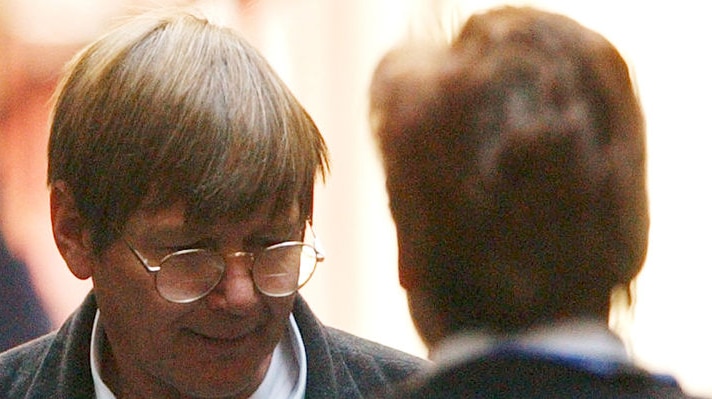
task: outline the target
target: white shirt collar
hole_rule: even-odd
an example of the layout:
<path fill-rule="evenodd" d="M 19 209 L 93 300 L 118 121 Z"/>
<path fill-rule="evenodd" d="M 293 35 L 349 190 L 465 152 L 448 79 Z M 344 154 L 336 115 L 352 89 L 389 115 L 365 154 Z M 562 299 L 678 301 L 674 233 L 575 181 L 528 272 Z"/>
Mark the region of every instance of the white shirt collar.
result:
<path fill-rule="evenodd" d="M 282 339 L 274 350 L 270 365 L 264 379 L 258 388 L 249 399 L 272 399 L 276 398 L 293 399 L 303 399 L 305 395 L 307 370 L 306 365 L 306 352 L 302 338 L 294 317 L 290 313 L 288 333 L 289 339 Z M 90 349 L 90 360 L 91 372 L 97 399 L 117 399 L 114 394 L 103 381 L 100 374 L 101 352 L 105 337 L 99 322 L 100 313 L 97 309 L 92 331 Z"/>
<path fill-rule="evenodd" d="M 432 353 L 431 357 L 433 361 L 444 366 L 456 364 L 473 358 L 480 357 L 501 346 L 514 344 L 519 348 L 528 352 L 563 357 L 572 357 L 627 364 L 631 364 L 632 360 L 621 339 L 604 324 L 597 321 L 582 319 L 576 319 L 552 325 L 538 327 L 520 334 L 509 336 L 505 335 L 499 336 L 477 331 L 458 334 L 443 341 Z"/>

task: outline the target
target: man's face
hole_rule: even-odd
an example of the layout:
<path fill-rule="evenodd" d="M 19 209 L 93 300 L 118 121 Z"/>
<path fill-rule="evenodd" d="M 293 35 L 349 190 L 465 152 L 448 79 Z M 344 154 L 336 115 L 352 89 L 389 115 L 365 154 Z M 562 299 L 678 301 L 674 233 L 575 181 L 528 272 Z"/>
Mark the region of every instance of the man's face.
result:
<path fill-rule="evenodd" d="M 172 397 L 178 394 L 209 397 L 232 395 L 245 398 L 258 387 L 269 365 L 272 352 L 284 333 L 295 295 L 282 298 L 270 298 L 259 293 L 254 286 L 246 263 L 228 259 L 226 271 L 219 285 L 206 297 L 189 304 L 170 303 L 161 297 L 155 289 L 153 278 L 133 255 L 123 241 L 118 239 L 96 263 L 93 273 L 95 291 L 101 313 L 100 321 L 105 331 L 109 347 L 103 354 L 102 374 L 112 390 L 129 397 L 147 394 L 154 397 Z M 275 218 L 269 216 L 269 207 L 265 206 L 243 222 L 218 224 L 202 228 L 189 227 L 184 220 L 184 208 L 181 204 L 156 212 L 137 212 L 128 220 L 123 236 L 155 266 L 169 253 L 188 248 L 208 248 L 223 253 L 242 251 L 253 252 L 280 241 L 301 240 L 303 227 L 299 220 L 296 205 L 289 213 Z"/>

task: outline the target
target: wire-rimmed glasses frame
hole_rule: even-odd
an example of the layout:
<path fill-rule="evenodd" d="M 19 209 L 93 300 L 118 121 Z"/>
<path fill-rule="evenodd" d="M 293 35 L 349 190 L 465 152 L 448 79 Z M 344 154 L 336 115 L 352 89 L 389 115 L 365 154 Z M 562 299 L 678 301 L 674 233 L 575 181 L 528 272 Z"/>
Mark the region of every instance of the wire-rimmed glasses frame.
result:
<path fill-rule="evenodd" d="M 315 272 L 317 264 L 324 261 L 325 257 L 309 221 L 306 221 L 306 228 L 311 234 L 313 245 L 302 241 L 286 241 L 274 244 L 255 252 L 240 251 L 228 253 L 220 253 L 210 249 L 200 248 L 185 249 L 173 252 L 161 258 L 157 265 L 151 265 L 149 260 L 139 251 L 120 233 L 120 237 L 147 272 L 153 276 L 154 287 L 161 297 L 170 302 L 177 303 L 191 303 L 208 295 L 223 279 L 229 258 L 241 258 L 245 260 L 254 285 L 260 293 L 270 297 L 283 297 L 291 295 L 306 284 Z"/>

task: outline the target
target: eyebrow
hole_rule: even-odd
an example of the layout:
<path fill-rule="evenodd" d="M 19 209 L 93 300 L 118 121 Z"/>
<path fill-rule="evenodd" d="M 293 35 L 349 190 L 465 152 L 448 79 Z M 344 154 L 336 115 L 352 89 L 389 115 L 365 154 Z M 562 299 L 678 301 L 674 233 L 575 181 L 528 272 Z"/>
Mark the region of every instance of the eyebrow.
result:
<path fill-rule="evenodd" d="M 192 230 L 183 226 L 152 226 L 136 235 L 135 239 L 149 243 L 150 242 L 158 243 L 165 242 L 172 242 L 197 239 L 200 240 L 204 238 L 208 235 L 206 231 L 202 230 Z"/>
<path fill-rule="evenodd" d="M 250 235 L 264 235 L 285 236 L 289 236 L 301 233 L 302 227 L 296 224 L 298 223 L 275 223 L 270 225 L 258 228 L 252 231 Z"/>
<path fill-rule="evenodd" d="M 221 236 L 223 232 L 228 231 L 234 227 L 240 228 L 240 226 L 244 224 L 248 225 L 242 231 L 246 238 L 257 236 L 266 236 L 278 238 L 284 236 L 290 236 L 302 233 L 303 226 L 296 220 L 285 220 L 283 217 L 276 220 L 273 219 L 264 223 L 251 221 L 210 225 L 202 226 L 168 226 L 164 228 L 160 228 L 150 233 L 167 238 L 173 238 L 204 237 Z"/>

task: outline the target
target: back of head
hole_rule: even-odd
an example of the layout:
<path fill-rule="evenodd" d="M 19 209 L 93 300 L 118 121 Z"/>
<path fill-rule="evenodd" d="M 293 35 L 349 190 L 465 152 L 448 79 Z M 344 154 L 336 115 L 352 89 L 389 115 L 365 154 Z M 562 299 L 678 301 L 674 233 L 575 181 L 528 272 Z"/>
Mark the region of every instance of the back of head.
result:
<path fill-rule="evenodd" d="M 218 217 L 244 218 L 264 201 L 276 198 L 275 208 L 285 208 L 298 201 L 303 218 L 309 217 L 315 175 L 327 167 L 327 151 L 322 137 L 309 116 L 259 53 L 236 33 L 185 10 L 154 11 L 135 18 L 110 32 L 80 52 L 70 64 L 57 92 L 49 146 L 49 182 L 65 181 L 71 190 L 80 213 L 91 224 L 96 250 L 101 251 L 111 239 L 113 230 L 107 224 L 120 228 L 129 216 L 139 208 L 159 208 L 178 202 L 185 203 L 188 222 L 205 223 Z"/>
<path fill-rule="evenodd" d="M 565 17 L 528 8 L 507 7 L 471 16 L 455 40 L 446 47 L 405 46 L 392 51 L 382 61 L 372 80 L 372 119 L 383 156 L 389 194 L 399 240 L 401 284 L 408 290 L 423 292 L 444 321 L 440 328 L 450 332 L 467 328 L 489 328 L 496 331 L 513 331 L 546 321 L 575 316 L 606 317 L 613 287 L 629 284 L 642 267 L 647 247 L 648 214 L 646 194 L 644 121 L 625 62 L 608 40 Z"/>

